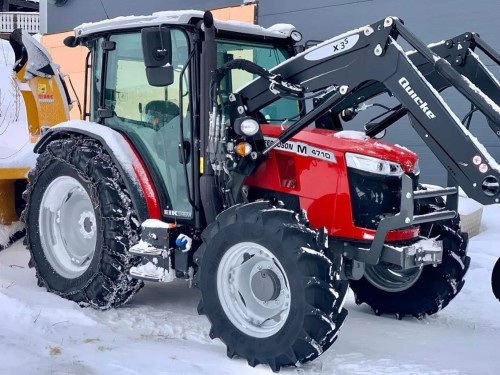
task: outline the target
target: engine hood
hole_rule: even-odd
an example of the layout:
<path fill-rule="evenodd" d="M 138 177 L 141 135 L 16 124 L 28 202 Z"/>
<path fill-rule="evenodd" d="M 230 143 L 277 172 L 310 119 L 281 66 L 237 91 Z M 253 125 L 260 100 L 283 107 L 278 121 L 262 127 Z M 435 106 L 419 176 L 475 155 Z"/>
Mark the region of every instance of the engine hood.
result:
<path fill-rule="evenodd" d="M 342 157 L 346 152 L 350 152 L 378 158 L 399 163 L 403 168 L 406 173 L 412 173 L 416 162 L 418 158 L 417 154 L 401 146 L 388 143 L 380 140 L 369 138 L 362 132 L 349 130 L 337 131 L 322 129 L 305 129 L 295 136 L 291 141 L 304 143 L 317 148 L 333 152 L 338 157 Z M 265 137 L 275 138 L 282 132 L 280 126 L 272 125 L 262 125 L 262 130 Z"/>

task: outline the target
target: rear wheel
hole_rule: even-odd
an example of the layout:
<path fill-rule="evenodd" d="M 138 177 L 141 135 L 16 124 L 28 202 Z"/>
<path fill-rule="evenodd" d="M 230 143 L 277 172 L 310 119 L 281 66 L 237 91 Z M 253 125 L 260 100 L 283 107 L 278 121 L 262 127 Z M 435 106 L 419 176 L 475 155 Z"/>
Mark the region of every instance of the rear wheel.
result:
<path fill-rule="evenodd" d="M 245 358 L 250 365 L 267 364 L 276 372 L 281 366 L 297 365 L 313 360 L 332 345 L 347 314 L 343 304 L 348 284 L 340 279 L 341 258 L 329 259 L 323 254 L 323 247 L 317 239 L 317 233 L 298 221 L 293 211 L 270 207 L 268 203 L 260 202 L 236 206 L 225 211 L 203 232 L 203 244 L 194 256 L 198 266 L 197 283 L 202 295 L 199 312 L 206 315 L 212 324 L 210 336 L 219 338 L 226 344 L 228 357 L 238 356 Z"/>
<path fill-rule="evenodd" d="M 460 219 L 456 218 L 442 223 L 429 223 L 421 226 L 421 235 L 430 238 L 436 238 L 443 241 L 443 254 L 442 263 L 436 266 L 425 266 L 407 270 L 403 270 L 393 265 L 383 264 L 366 266 L 363 279 L 350 281 L 350 286 L 354 293 L 357 304 L 366 303 L 371 306 L 375 314 L 394 314 L 399 320 L 407 315 L 419 318 L 436 313 L 446 306 L 461 290 L 465 282 L 464 278 L 470 263 L 470 259 L 466 254 L 468 239 L 467 234 L 460 231 Z M 439 197 L 437 200 L 429 201 L 422 205 L 420 213 L 428 213 L 444 209 L 444 203 Z"/>
<path fill-rule="evenodd" d="M 49 291 L 76 302 L 83 306 L 105 309 L 119 306 L 124 303 L 140 289 L 142 283 L 129 277 L 128 272 L 138 261 L 128 255 L 128 248 L 138 240 L 137 218 L 118 171 L 111 158 L 96 141 L 89 139 L 73 138 L 53 141 L 39 157 L 35 168 L 30 173 L 29 184 L 24 197 L 28 203 L 22 216 L 27 228 L 26 244 L 31 254 L 30 265 L 35 267 L 39 285 L 46 287 Z"/>

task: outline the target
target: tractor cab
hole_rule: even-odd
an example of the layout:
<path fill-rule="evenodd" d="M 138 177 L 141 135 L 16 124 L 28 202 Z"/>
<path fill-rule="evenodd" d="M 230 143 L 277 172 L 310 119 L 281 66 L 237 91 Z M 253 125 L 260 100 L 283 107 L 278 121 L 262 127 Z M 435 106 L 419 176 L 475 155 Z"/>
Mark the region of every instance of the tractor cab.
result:
<path fill-rule="evenodd" d="M 160 203 L 162 216 L 168 221 L 192 222 L 195 217 L 197 186 L 193 186 L 193 179 L 197 180 L 203 167 L 200 157 L 200 133 L 203 126 L 203 118 L 197 113 L 203 105 L 202 101 L 200 75 L 205 74 L 202 63 L 203 55 L 214 53 L 213 46 L 206 44 L 202 23 L 203 12 L 191 11 L 157 13 L 137 20 L 118 19 L 83 25 L 76 29 L 76 37 L 71 37 L 66 41 L 67 45 L 83 44 L 89 48 L 90 63 L 86 79 L 91 82 L 86 118 L 111 128 L 125 135 L 143 160 L 152 178 Z M 247 59 L 269 70 L 294 55 L 294 41 L 290 35 L 300 36 L 291 25 L 277 26 L 266 29 L 255 25 L 228 21 L 215 21 L 215 59 L 217 67 L 236 59 Z M 261 109 L 262 121 L 277 122 L 292 121 L 299 113 L 298 103 L 286 100 L 281 100 Z M 244 71 L 233 71 L 222 83 L 221 95 L 226 96 L 253 79 L 252 74 Z"/>

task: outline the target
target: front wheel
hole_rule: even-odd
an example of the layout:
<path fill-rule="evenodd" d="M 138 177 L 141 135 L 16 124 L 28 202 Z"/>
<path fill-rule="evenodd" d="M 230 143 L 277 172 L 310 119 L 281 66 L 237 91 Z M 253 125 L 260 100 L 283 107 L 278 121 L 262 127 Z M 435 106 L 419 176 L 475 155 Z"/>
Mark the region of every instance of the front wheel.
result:
<path fill-rule="evenodd" d="M 442 223 L 428 223 L 421 226 L 421 235 L 430 238 L 436 238 L 443 241 L 443 250 L 442 263 L 435 266 L 430 265 L 406 270 L 401 270 L 394 266 L 382 264 L 376 265 L 366 265 L 365 274 L 360 280 L 350 280 L 350 286 L 354 293 L 357 304 L 366 303 L 371 306 L 376 315 L 385 314 L 394 314 L 399 320 L 407 315 L 419 318 L 436 313 L 448 305 L 451 300 L 459 293 L 465 282 L 464 278 L 471 260 L 466 254 L 468 242 L 468 235 L 460 231 L 460 219 L 456 218 Z M 422 206 L 422 213 L 427 213 L 443 209 L 445 204 L 440 200 Z"/>
<path fill-rule="evenodd" d="M 270 207 L 268 203 L 251 203 L 233 207 L 222 213 L 204 232 L 202 245 L 195 255 L 195 259 L 199 266 L 197 283 L 202 295 L 199 312 L 206 315 L 212 324 L 210 336 L 219 338 L 226 344 L 228 357 L 238 356 L 245 358 L 252 367 L 260 363 L 269 365 L 275 372 L 283 366 L 296 365 L 307 362 L 317 357 L 332 345 L 347 314 L 343 304 L 348 284 L 340 279 L 341 257 L 330 260 L 322 253 L 323 247 L 318 243 L 317 233 L 298 221 L 293 211 Z"/>

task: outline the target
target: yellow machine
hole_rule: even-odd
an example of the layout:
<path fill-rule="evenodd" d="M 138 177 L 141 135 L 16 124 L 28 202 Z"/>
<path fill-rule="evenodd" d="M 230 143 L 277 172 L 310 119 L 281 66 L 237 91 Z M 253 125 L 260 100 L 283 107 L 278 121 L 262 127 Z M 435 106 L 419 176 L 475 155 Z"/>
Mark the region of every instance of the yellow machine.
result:
<path fill-rule="evenodd" d="M 19 213 L 22 208 L 21 196 L 29 169 L 33 166 L 35 159 L 33 148 L 44 129 L 70 119 L 71 100 L 58 64 L 54 64 L 49 54 L 44 47 L 26 32 L 19 29 L 12 33 L 9 40 L 15 56 L 15 62 L 12 71 L 9 69 L 2 71 L 0 95 L 0 225 L 8 225 L 18 220 Z"/>

